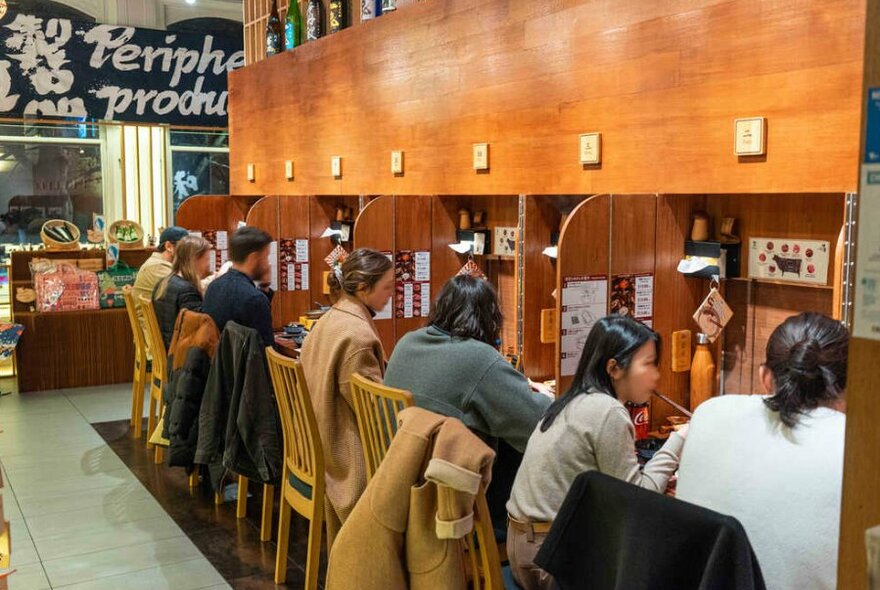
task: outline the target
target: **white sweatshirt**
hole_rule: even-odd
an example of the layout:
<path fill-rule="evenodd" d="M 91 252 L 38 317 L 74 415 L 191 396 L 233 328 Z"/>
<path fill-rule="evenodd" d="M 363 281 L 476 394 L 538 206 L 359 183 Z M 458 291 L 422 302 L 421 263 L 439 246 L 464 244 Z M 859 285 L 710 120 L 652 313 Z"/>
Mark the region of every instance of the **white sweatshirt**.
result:
<path fill-rule="evenodd" d="M 730 395 L 710 400 L 700 406 L 693 417 L 681 460 L 677 492 L 678 498 L 736 517 L 744 526 L 760 564 L 768 590 L 790 590 L 835 589 L 836 584 L 845 430 L 845 414 L 826 408 L 818 408 L 801 417 L 799 424 L 792 430 L 782 424 L 777 413 L 765 407 L 762 396 Z"/>

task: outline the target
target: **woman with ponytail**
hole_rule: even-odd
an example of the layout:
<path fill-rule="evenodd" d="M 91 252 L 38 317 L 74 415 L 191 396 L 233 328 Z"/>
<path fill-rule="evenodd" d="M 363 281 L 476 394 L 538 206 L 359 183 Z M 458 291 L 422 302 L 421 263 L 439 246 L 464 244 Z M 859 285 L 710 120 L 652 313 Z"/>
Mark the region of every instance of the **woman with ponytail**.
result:
<path fill-rule="evenodd" d="M 704 402 L 694 415 L 680 469 L 677 497 L 737 518 L 745 528 L 762 569 L 767 588 L 835 589 L 836 583 L 845 427 L 845 396 L 849 333 L 841 323 L 818 313 L 805 313 L 789 318 L 774 330 L 767 344 L 765 361 L 759 370 L 759 381 L 768 396 L 727 395 Z"/>
<path fill-rule="evenodd" d="M 353 372 L 381 383 L 384 374 L 385 357 L 382 345 L 372 319 L 375 314 L 385 308 L 394 290 L 394 272 L 392 262 L 385 254 L 369 249 L 358 249 L 347 256 L 327 277 L 334 305 L 316 324 L 304 342 L 301 356 L 302 364 L 315 412 L 324 452 L 326 483 L 325 512 L 329 547 L 366 487 L 365 463 L 351 397 L 349 382 Z"/>

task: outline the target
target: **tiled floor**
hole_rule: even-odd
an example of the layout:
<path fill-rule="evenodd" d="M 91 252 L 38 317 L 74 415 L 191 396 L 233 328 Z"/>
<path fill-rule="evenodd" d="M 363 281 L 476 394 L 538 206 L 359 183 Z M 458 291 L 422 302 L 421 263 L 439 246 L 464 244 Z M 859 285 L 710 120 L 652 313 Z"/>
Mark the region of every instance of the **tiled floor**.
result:
<path fill-rule="evenodd" d="M 4 470 L 3 513 L 11 524 L 13 566 L 17 571 L 5 581 L 10 590 L 76 589 L 187 590 L 231 588 L 221 575 L 93 427 L 91 423 L 127 419 L 130 411 L 130 386 L 113 386 L 78 390 L 8 395 L 0 398 L 0 462 Z M 10 390 L 10 383 L 0 383 L 0 390 Z"/>

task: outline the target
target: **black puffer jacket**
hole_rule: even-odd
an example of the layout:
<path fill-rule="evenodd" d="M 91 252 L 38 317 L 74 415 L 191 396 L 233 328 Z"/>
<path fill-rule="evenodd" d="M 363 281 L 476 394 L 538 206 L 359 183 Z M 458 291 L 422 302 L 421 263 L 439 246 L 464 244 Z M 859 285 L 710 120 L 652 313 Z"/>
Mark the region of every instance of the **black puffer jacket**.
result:
<path fill-rule="evenodd" d="M 181 466 L 191 470 L 195 454 L 198 435 L 198 417 L 212 360 L 219 342 L 219 333 L 211 317 L 205 314 L 183 309 L 175 324 L 168 357 L 170 377 L 163 394 L 166 406 L 164 426 L 164 437 L 170 440 L 169 466 Z"/>
<path fill-rule="evenodd" d="M 217 489 L 222 475 L 219 465 L 235 473 L 265 484 L 278 484 L 281 475 L 283 452 L 280 422 L 273 390 L 269 377 L 262 340 L 256 330 L 244 327 L 234 322 L 228 322 L 221 335 L 219 346 L 212 364 L 199 415 L 199 434 L 195 462 L 210 466 L 212 485 Z"/>
<path fill-rule="evenodd" d="M 180 311 L 184 309 L 200 312 L 202 311 L 202 296 L 196 287 L 185 279 L 177 275 L 170 275 L 168 286 L 161 298 L 155 297 L 164 281 L 159 282 L 153 292 L 153 303 L 166 351 L 170 352 L 170 346 L 177 319 Z"/>

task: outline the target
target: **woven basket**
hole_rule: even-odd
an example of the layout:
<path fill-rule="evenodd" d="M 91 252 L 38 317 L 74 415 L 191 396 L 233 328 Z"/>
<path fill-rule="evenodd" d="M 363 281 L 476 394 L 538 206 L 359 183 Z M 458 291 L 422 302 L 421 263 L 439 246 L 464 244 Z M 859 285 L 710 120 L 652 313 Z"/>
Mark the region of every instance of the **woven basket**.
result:
<path fill-rule="evenodd" d="M 79 250 L 81 246 L 79 242 L 80 236 L 80 230 L 71 222 L 64 220 L 48 220 L 43 225 L 40 233 L 41 239 L 47 250 L 62 251 L 68 251 Z M 73 237 L 73 241 L 63 242 L 47 234 L 45 229 L 55 227 L 66 227 Z"/>
<path fill-rule="evenodd" d="M 119 220 L 110 225 L 106 233 L 107 238 L 109 243 L 113 244 L 117 244 L 120 250 L 143 248 L 144 231 L 141 225 L 134 221 L 128 220 Z M 137 240 L 131 241 L 119 241 L 116 236 L 118 227 L 127 226 L 133 228 Z"/>

